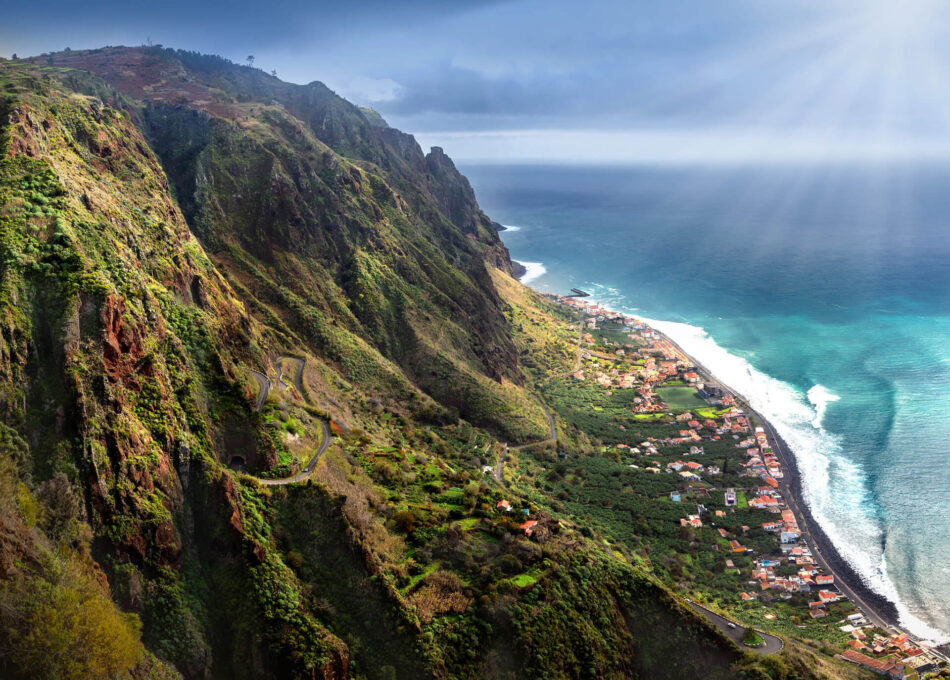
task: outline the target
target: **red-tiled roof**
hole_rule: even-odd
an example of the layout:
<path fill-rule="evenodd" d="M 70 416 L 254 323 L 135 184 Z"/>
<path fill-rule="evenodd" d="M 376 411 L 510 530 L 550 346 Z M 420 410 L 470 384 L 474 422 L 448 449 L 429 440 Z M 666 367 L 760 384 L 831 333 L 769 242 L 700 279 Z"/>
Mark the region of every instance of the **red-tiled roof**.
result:
<path fill-rule="evenodd" d="M 875 659 L 852 649 L 848 649 L 842 652 L 842 656 L 846 659 L 880 673 L 886 673 L 899 665 L 891 660 L 883 660 Z"/>

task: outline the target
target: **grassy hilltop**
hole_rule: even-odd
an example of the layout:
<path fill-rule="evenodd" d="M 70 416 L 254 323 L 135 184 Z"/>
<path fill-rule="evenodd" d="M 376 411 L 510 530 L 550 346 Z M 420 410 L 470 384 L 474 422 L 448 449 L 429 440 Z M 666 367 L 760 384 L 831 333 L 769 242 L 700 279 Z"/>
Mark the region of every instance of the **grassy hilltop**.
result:
<path fill-rule="evenodd" d="M 773 659 L 749 656 L 690 611 L 632 551 L 592 533 L 588 516 L 537 488 L 503 488 L 484 472 L 510 443 L 512 459 L 553 456 L 539 386 L 574 364 L 563 312 L 514 281 L 507 252 L 464 177 L 438 148 L 425 155 L 413 138 L 315 83 L 300 87 L 219 58 L 159 48 L 103 48 L 0 63 L 0 676 L 14 678 L 772 678 L 818 677 L 813 652 L 796 647 Z M 595 436 L 558 414 L 556 428 L 574 455 L 586 455 Z M 325 422 L 332 438 L 306 484 L 264 486 L 263 481 L 298 473 L 326 443 Z M 848 669 L 829 665 L 821 674 L 848 677 Z M 526 515 L 538 523 L 530 536 L 520 527 Z M 501 499 L 513 504 L 511 514 L 496 510 Z"/>

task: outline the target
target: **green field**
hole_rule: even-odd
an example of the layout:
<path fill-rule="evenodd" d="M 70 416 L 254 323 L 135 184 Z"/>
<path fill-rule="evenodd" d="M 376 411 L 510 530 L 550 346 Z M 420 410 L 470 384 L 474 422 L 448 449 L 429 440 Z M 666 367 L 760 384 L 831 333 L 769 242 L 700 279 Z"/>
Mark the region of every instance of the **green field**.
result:
<path fill-rule="evenodd" d="M 672 410 L 690 410 L 708 407 L 708 404 L 699 397 L 694 388 L 685 386 L 681 387 L 662 387 L 657 389 L 657 393 L 663 401 L 669 405 Z"/>
<path fill-rule="evenodd" d="M 705 419 L 715 419 L 720 417 L 732 409 L 729 408 L 719 409 L 708 407 L 696 410 L 696 415 Z"/>

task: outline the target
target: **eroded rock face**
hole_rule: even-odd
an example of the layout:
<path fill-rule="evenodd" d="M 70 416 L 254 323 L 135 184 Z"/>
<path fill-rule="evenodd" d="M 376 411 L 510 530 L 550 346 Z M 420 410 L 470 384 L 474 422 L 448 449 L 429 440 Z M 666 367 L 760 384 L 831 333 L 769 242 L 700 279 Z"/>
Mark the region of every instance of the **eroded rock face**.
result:
<path fill-rule="evenodd" d="M 24 75 L 24 97 L 0 111 L 10 142 L 0 191 L 9 192 L 16 228 L 1 237 L 10 256 L 0 296 L 0 408 L 37 450 L 49 450 L 43 473 L 63 467 L 82 491 L 84 516 L 93 530 L 92 554 L 107 570 L 119 603 L 142 614 L 149 646 L 166 651 L 168 630 L 188 641 L 173 661 L 188 677 L 346 677 L 349 651 L 319 620 L 272 538 L 259 495 L 222 468 L 231 455 L 243 457 L 250 469 L 274 466 L 279 454 L 246 382 L 248 369 L 263 370 L 268 354 L 296 342 L 346 379 L 384 382 L 368 387 L 391 403 L 415 403 L 450 421 L 451 409 L 435 410 L 437 399 L 463 411 L 503 383 L 522 382 L 518 357 L 486 263 L 507 267 L 507 255 L 464 179 L 444 153 L 425 156 L 412 137 L 378 124 L 319 84 L 302 87 L 247 79 L 241 97 L 220 73 L 187 67 L 162 51 L 111 50 L 53 57 L 55 76 Z M 3 542 L 28 563 L 30 546 L 17 544 L 18 527 L 0 526 L 0 571 L 15 568 L 16 560 L 4 560 Z M 462 400 L 454 385 L 464 380 L 474 397 Z M 133 101 L 82 70 L 98 72 Z M 367 552 L 368 570 L 380 568 Z M 494 412 L 477 415 L 491 424 Z"/>
<path fill-rule="evenodd" d="M 446 155 L 441 147 L 433 147 L 425 159 L 427 170 L 433 180 L 433 192 L 447 216 L 466 234 L 477 234 L 483 215 L 478 208 L 474 193 L 466 178 L 459 173 L 453 161 Z"/>
<path fill-rule="evenodd" d="M 7 154 L 12 157 L 19 155 L 35 158 L 39 157 L 45 146 L 41 134 L 41 126 L 37 120 L 37 116 L 31 110 L 29 106 L 22 104 L 11 109 L 8 115 L 8 127 L 17 133 L 12 135 Z"/>
<path fill-rule="evenodd" d="M 102 309 L 101 316 L 103 327 L 103 358 L 106 373 L 116 382 L 125 382 L 132 376 L 138 374 L 148 377 L 155 375 L 150 361 L 143 361 L 144 357 L 141 334 L 138 329 L 123 318 L 125 307 L 124 300 L 111 294 L 106 296 Z"/>
<path fill-rule="evenodd" d="M 343 680 L 348 677 L 349 660 L 349 656 L 345 646 L 341 643 L 333 648 L 329 659 L 320 670 L 312 675 L 313 680 Z"/>
<path fill-rule="evenodd" d="M 217 462 L 222 442 L 215 434 L 224 422 L 240 422 L 245 439 L 269 442 L 250 401 L 245 399 L 236 363 L 261 364 L 249 349 L 258 330 L 189 231 L 158 162 L 127 113 L 24 74 L 31 104 L 3 99 L 0 123 L 10 141 L 0 169 L 0 212 L 10 225 L 0 237 L 7 254 L 0 304 L 0 414 L 22 440 L 22 466 L 39 482 L 58 470 L 68 471 L 92 534 L 91 555 L 106 571 L 118 602 L 142 615 L 147 643 L 170 658 L 188 678 L 205 678 L 213 668 L 226 675 L 250 677 L 251 671 L 233 660 L 249 655 L 260 659 L 260 677 L 274 676 L 294 654 L 273 651 L 286 642 L 261 599 L 234 621 L 233 642 L 213 640 L 226 585 L 242 581 L 265 593 L 294 580 L 280 562 L 260 521 L 249 533 L 240 489 Z M 39 554 L 26 525 L 0 511 L 0 581 L 37 562 Z M 341 645 L 335 669 L 345 668 L 346 648 L 303 612 L 299 624 L 324 637 L 294 642 L 314 658 L 325 658 L 308 647 Z M 188 588 L 219 588 L 199 604 L 180 595 Z M 182 635 L 171 647 L 163 638 Z"/>
<path fill-rule="evenodd" d="M 10 579 L 22 572 L 24 568 L 35 569 L 39 567 L 39 554 L 31 537 L 29 528 L 24 524 L 20 518 L 8 513 L 0 513 L 0 580 Z"/>

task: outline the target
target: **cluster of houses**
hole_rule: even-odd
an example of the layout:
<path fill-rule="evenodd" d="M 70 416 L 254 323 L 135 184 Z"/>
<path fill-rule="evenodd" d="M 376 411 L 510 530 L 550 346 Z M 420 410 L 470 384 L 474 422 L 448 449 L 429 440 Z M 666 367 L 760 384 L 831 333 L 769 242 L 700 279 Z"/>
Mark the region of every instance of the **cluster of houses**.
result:
<path fill-rule="evenodd" d="M 796 593 L 815 593 L 813 600 L 810 604 L 810 613 L 813 618 L 820 618 L 827 615 L 826 604 L 842 599 L 840 593 L 828 589 L 834 586 L 834 576 L 822 574 L 814 567 L 809 555 L 804 554 L 807 549 L 802 548 L 802 553 L 797 556 L 759 558 L 755 561 L 749 584 L 758 586 L 759 591 L 776 590 L 788 597 Z M 799 568 L 797 574 L 781 576 L 775 574 L 775 568 L 785 564 L 796 564 Z M 740 599 L 744 601 L 758 599 L 755 591 L 740 593 Z"/>
<path fill-rule="evenodd" d="M 926 673 L 937 671 L 940 661 L 931 651 L 922 647 L 905 633 L 895 632 L 888 636 L 874 633 L 873 627 L 862 614 L 852 614 L 839 629 L 850 635 L 849 647 L 840 657 L 882 675 L 895 678 L 904 678 L 915 672 L 921 677 Z"/>
<path fill-rule="evenodd" d="M 774 482 L 784 477 L 780 462 L 770 447 L 763 427 L 756 427 L 754 436 L 741 441 L 738 446 L 746 449 L 747 460 L 743 465 L 749 475 L 762 477 L 769 485 L 777 486 Z M 746 428 L 748 421 L 742 423 Z"/>
<path fill-rule="evenodd" d="M 682 461 L 678 460 L 667 464 L 666 468 L 667 472 L 674 473 L 678 473 L 686 481 L 702 481 L 701 473 L 710 476 L 721 475 L 721 470 L 718 466 L 712 465 L 704 466 L 703 464 L 693 461 Z"/>
<path fill-rule="evenodd" d="M 656 354 L 662 351 L 657 345 L 648 345 L 637 347 L 631 343 L 613 351 L 613 356 L 596 354 L 585 352 L 582 357 L 592 361 L 588 368 L 580 368 L 571 375 L 578 381 L 590 380 L 604 388 L 635 389 L 635 395 L 633 399 L 634 412 L 639 413 L 663 412 L 669 408 L 654 390 L 654 386 L 666 380 L 680 378 L 686 380 L 688 362 L 680 359 L 657 360 Z M 623 369 L 606 365 L 599 366 L 598 359 L 624 362 Z M 588 333 L 583 336 L 584 342 L 592 346 L 596 340 Z M 602 342 L 609 347 L 616 344 L 603 337 Z"/>
<path fill-rule="evenodd" d="M 748 501 L 750 508 L 765 510 L 780 515 L 775 520 L 763 523 L 762 528 L 766 531 L 778 535 L 783 551 L 788 550 L 794 551 L 796 547 L 800 547 L 805 551 L 808 547 L 792 545 L 798 543 L 801 537 L 801 532 L 797 519 L 792 511 L 784 506 L 784 501 L 776 489 L 769 485 L 765 485 L 757 488 L 758 495 Z"/>
<path fill-rule="evenodd" d="M 588 318 L 586 319 L 585 324 L 588 328 L 595 329 L 598 322 L 603 323 L 607 322 L 618 323 L 630 326 L 640 323 L 635 319 L 620 313 L 609 310 L 595 303 L 586 302 L 581 299 L 575 297 L 561 296 L 554 296 L 554 299 L 567 306 L 580 310 L 584 310 Z"/>
<path fill-rule="evenodd" d="M 621 346 L 607 338 L 601 338 L 602 344 L 613 351 L 613 356 L 595 355 L 588 352 L 583 353 L 584 358 L 591 359 L 601 358 L 622 360 L 626 365 L 626 371 L 616 367 L 600 367 L 595 363 L 587 369 L 579 368 L 572 376 L 579 381 L 590 380 L 605 388 L 636 389 L 636 395 L 633 400 L 633 412 L 638 413 L 654 413 L 667 411 L 669 407 L 659 397 L 652 387 L 666 380 L 678 378 L 691 385 L 702 388 L 699 375 L 690 369 L 691 365 L 689 358 L 673 345 L 637 319 L 604 309 L 595 304 L 584 303 L 575 298 L 557 297 L 561 303 L 585 311 L 588 316 L 585 322 L 586 331 L 570 326 L 571 331 L 582 330 L 582 343 L 590 348 L 597 343 L 591 331 L 596 329 L 598 323 L 607 322 L 618 323 L 638 335 L 641 340 L 638 344 L 627 343 Z"/>
<path fill-rule="evenodd" d="M 703 525 L 699 514 L 690 514 L 685 518 L 680 520 L 681 526 L 687 526 L 695 528 L 701 528 Z"/>
<path fill-rule="evenodd" d="M 612 350 L 624 371 L 595 361 L 609 357 L 587 351 L 582 356 L 593 361 L 590 371 L 578 370 L 573 376 L 582 382 L 587 377 L 605 388 L 635 389 L 632 407 L 634 413 L 668 412 L 669 408 L 655 392 L 656 385 L 675 378 L 696 388 L 699 397 L 721 409 L 715 418 L 701 419 L 688 412 L 675 416 L 680 426 L 676 435 L 663 439 L 650 438 L 637 446 L 616 445 L 640 457 L 659 457 L 658 446 L 689 445 L 689 458 L 703 454 L 702 439 L 718 441 L 727 436 L 743 437 L 736 445 L 745 450 L 744 474 L 761 479 L 748 500 L 749 508 L 773 512 L 776 518 L 761 525 L 764 530 L 776 535 L 780 551 L 755 559 L 746 591 L 738 594 L 741 601 L 757 600 L 767 590 L 786 600 L 799 593 L 808 594 L 810 618 L 819 619 L 829 616 L 829 604 L 846 599 L 837 589 L 834 575 L 822 573 L 805 541 L 794 512 L 788 508 L 778 487 L 785 474 L 762 426 L 752 429 L 749 418 L 737 404 L 734 396 L 719 387 L 703 384 L 702 377 L 692 369 L 691 359 L 647 325 L 639 321 L 572 298 L 558 298 L 566 305 L 587 310 L 587 330 L 594 331 L 601 322 L 621 323 L 641 340 Z M 850 633 L 851 641 L 842 658 L 889 677 L 904 678 L 911 670 L 921 674 L 937 668 L 937 659 L 902 633 L 887 638 L 865 632 L 872 627 L 861 613 L 850 615 L 841 630 Z M 687 459 L 670 462 L 664 466 L 655 459 L 645 471 L 680 475 L 686 483 L 721 474 L 719 467 Z M 695 511 L 678 520 L 683 527 L 700 529 L 709 513 L 699 504 Z M 729 542 L 731 552 L 737 555 L 750 552 L 739 540 L 723 528 L 716 528 L 720 536 Z M 726 489 L 725 507 L 735 509 L 738 503 L 736 489 Z M 588 346 L 595 345 L 595 337 L 588 331 L 581 336 Z M 670 492 L 670 500 L 681 503 L 685 494 L 678 491 Z M 726 569 L 739 573 L 732 559 L 725 559 Z M 610 349 L 617 344 L 603 337 L 601 342 Z M 726 517 L 725 511 L 715 510 L 715 517 Z"/>

